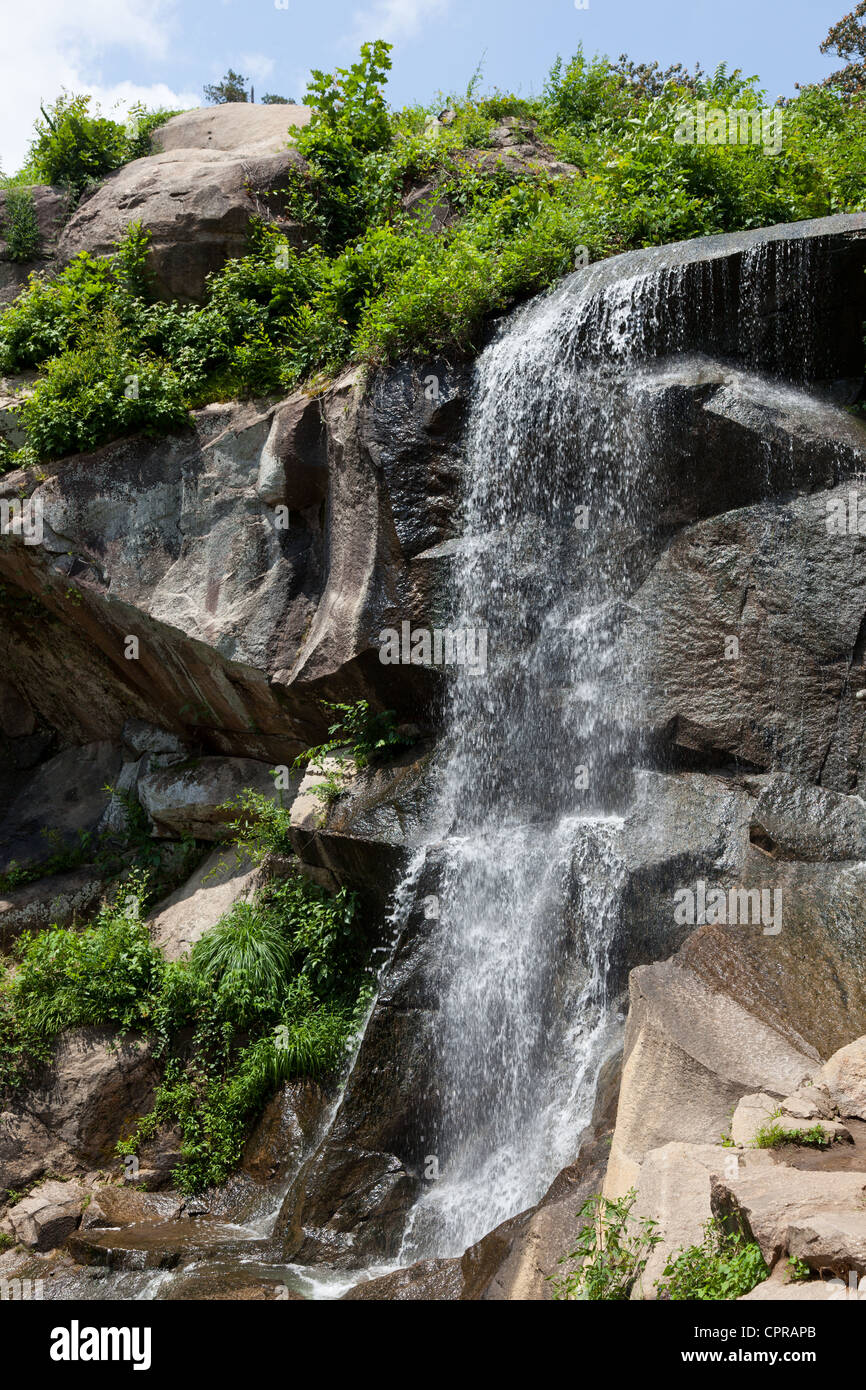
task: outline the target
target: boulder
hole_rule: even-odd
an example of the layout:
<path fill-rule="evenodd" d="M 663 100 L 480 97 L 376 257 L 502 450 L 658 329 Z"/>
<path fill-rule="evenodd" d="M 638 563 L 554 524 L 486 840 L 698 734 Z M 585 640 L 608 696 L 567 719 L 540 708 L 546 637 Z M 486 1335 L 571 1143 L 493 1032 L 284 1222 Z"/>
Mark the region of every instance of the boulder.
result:
<path fill-rule="evenodd" d="M 641 1165 L 632 1217 L 633 1225 L 648 1218 L 658 1223 L 653 1233 L 661 1239 L 651 1252 L 643 1275 L 632 1291 L 632 1298 L 653 1300 L 657 1297 L 656 1282 L 662 1280 L 666 1263 L 682 1249 L 703 1244 L 705 1224 L 712 1219 L 711 1182 L 713 1175 L 761 1168 L 773 1162 L 771 1155 L 762 1151 L 744 1154 L 710 1144 L 670 1143 L 650 1151 Z"/>
<path fill-rule="evenodd" d="M 219 922 L 237 902 L 249 899 L 257 883 L 257 869 L 241 852 L 231 848 L 212 850 L 188 880 L 154 908 L 148 918 L 152 940 L 169 960 L 176 960 L 187 953 L 199 938 Z"/>
<path fill-rule="evenodd" d="M 273 220 L 298 245 L 302 229 L 284 215 L 284 192 L 290 168 L 302 165 L 298 152 L 288 147 L 290 129 L 308 122 L 307 108 L 286 106 L 268 107 L 234 103 L 182 114 L 166 123 L 154 141 L 161 151 L 123 166 L 81 203 L 59 238 L 58 256 L 64 264 L 83 250 L 95 255 L 109 255 L 131 221 L 140 221 L 151 234 L 148 266 L 158 296 L 167 299 L 196 300 L 204 296 L 206 276 L 247 251 L 251 217 Z"/>
<path fill-rule="evenodd" d="M 751 1146 L 758 1130 L 767 1126 L 780 1110 L 780 1099 L 760 1091 L 759 1093 L 742 1097 L 737 1104 L 730 1123 L 730 1137 L 734 1145 L 743 1148 Z"/>
<path fill-rule="evenodd" d="M 826 1062 L 821 1073 L 821 1078 L 829 1091 L 833 1101 L 842 1115 L 866 1119 L 866 1037 L 861 1037 L 835 1052 Z"/>
<path fill-rule="evenodd" d="M 672 1141 L 706 1145 L 718 1141 L 739 1098 L 762 1088 L 782 1099 L 819 1068 L 817 1052 L 795 1049 L 783 1035 L 754 1016 L 728 995 L 714 991 L 676 959 L 632 970 L 630 981 L 630 1007 L 625 1039 L 623 1072 L 614 1138 L 605 1186 L 606 1196 L 618 1197 L 635 1184 L 642 1160 L 649 1151 Z"/>
<path fill-rule="evenodd" d="M 161 1070 L 152 1057 L 151 1046 L 129 1034 L 121 1040 L 111 1029 L 81 1028 L 62 1034 L 56 1046 L 54 1059 L 26 1089 L 15 1093 L 0 1118 L 0 1189 L 20 1189 L 47 1172 L 82 1173 L 101 1165 L 117 1163 L 114 1151 L 117 1140 L 130 1132 L 138 1118 L 149 1110 Z"/>
<path fill-rule="evenodd" d="M 851 1133 L 843 1124 L 822 1114 L 818 1107 L 807 1099 L 810 1088 L 802 1087 L 792 1097 L 781 1101 L 764 1093 L 742 1097 L 734 1112 L 730 1128 L 730 1137 L 735 1145 L 745 1148 L 753 1146 L 760 1131 L 770 1128 L 795 1136 L 804 1131 L 810 1131 L 819 1125 L 828 1144 L 837 1141 L 853 1142 Z"/>
<path fill-rule="evenodd" d="M 257 1182 L 264 1184 L 284 1181 L 294 1174 L 318 1132 L 327 1106 L 331 1098 L 329 1092 L 310 1079 L 286 1082 L 268 1102 L 246 1142 L 241 1163 L 242 1170 Z"/>
<path fill-rule="evenodd" d="M 13 1238 L 16 1242 L 38 1251 L 47 1251 L 62 1245 L 80 1223 L 84 1190 L 73 1182 L 51 1180 L 43 1183 L 9 1209 L 0 1224 L 0 1229 Z"/>
<path fill-rule="evenodd" d="M 797 1170 L 778 1163 L 747 1169 L 733 1177 L 712 1177 L 712 1205 L 715 1216 L 737 1220 L 748 1237 L 757 1241 L 770 1268 L 784 1257 L 801 1260 L 817 1272 L 828 1271 L 846 1280 L 851 1269 L 861 1276 L 866 1270 L 866 1172 Z"/>
<path fill-rule="evenodd" d="M 14 940 L 24 931 L 38 931 L 53 925 L 66 926 L 87 919 L 98 906 L 106 891 L 105 879 L 92 867 L 84 867 L 37 880 L 20 888 L 9 891 L 0 896 L 0 949 L 8 950 Z"/>
<path fill-rule="evenodd" d="M 463 1283 L 460 1257 L 448 1259 L 433 1259 L 423 1260 L 380 1277 L 367 1280 L 355 1286 L 342 1296 L 343 1300 L 366 1301 L 447 1301 L 461 1299 Z"/>
<path fill-rule="evenodd" d="M 217 840 L 226 838 L 228 824 L 239 817 L 240 811 L 234 803 L 244 790 L 250 789 L 278 802 L 280 794 L 276 789 L 270 766 L 250 759 L 208 757 L 193 761 L 192 765 L 183 764 L 147 774 L 138 784 L 139 798 L 160 835 L 178 836 L 187 835 L 203 840 Z M 294 781 L 300 782 L 299 774 Z"/>
<path fill-rule="evenodd" d="M 109 802 L 105 786 L 113 782 L 121 767 L 120 750 L 110 742 L 100 741 L 61 751 L 29 774 L 0 822 L 0 860 L 5 868 L 12 861 L 24 863 L 46 859 L 59 848 L 77 845 L 79 834 L 96 830 Z M 45 839 L 50 831 L 52 841 Z"/>

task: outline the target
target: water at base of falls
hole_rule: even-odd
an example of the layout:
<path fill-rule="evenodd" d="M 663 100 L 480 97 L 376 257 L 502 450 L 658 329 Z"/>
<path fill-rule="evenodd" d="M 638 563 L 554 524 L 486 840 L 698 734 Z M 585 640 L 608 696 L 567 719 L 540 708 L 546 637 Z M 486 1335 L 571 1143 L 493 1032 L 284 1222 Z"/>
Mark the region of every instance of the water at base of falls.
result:
<path fill-rule="evenodd" d="M 564 817 L 554 828 L 517 825 L 445 843 L 445 876 L 440 897 L 462 926 L 459 945 L 449 932 L 443 948 L 454 955 L 455 969 L 443 995 L 434 1044 L 440 1056 L 441 1140 L 428 1190 L 411 1213 L 400 1257 L 401 1264 L 430 1255 L 457 1255 L 481 1235 L 541 1196 L 555 1173 L 575 1158 L 577 1134 L 590 1117 L 598 1068 L 617 1040 L 619 1023 L 607 1004 L 607 949 L 613 936 L 621 869 L 617 848 L 619 819 Z M 591 898 L 592 915 L 578 920 Z"/>

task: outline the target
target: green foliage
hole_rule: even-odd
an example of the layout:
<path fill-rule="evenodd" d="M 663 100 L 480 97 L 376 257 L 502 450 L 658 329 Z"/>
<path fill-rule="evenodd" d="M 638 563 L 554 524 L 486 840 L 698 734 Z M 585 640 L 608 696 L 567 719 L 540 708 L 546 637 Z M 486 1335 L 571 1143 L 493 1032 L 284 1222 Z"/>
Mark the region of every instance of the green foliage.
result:
<path fill-rule="evenodd" d="M 50 1059 L 54 1039 L 63 1029 L 87 1025 L 112 1025 L 122 1032 L 148 1026 L 163 967 L 162 958 L 152 945 L 140 911 L 147 892 L 143 875 L 133 875 L 117 889 L 115 901 L 101 909 L 93 927 L 82 932 L 55 927 L 37 934 L 26 933 L 15 943 L 14 968 L 8 968 L 0 978 L 0 1088 L 18 1086 L 35 1066 Z"/>
<path fill-rule="evenodd" d="M 656 1282 L 659 1297 L 675 1301 L 688 1300 L 711 1301 L 736 1299 L 749 1292 L 768 1276 L 769 1269 L 757 1244 L 746 1240 L 740 1232 L 731 1233 L 713 1217 L 704 1227 L 704 1238 L 701 1244 L 681 1249 L 667 1262 L 662 1279 Z"/>
<path fill-rule="evenodd" d="M 775 1148 L 789 1143 L 820 1148 L 830 1147 L 834 1140 L 834 1136 L 826 1131 L 819 1122 L 807 1129 L 790 1129 L 782 1127 L 779 1122 L 781 1111 L 777 1109 L 764 1126 L 759 1127 L 754 1136 L 751 1147 L 761 1149 Z"/>
<path fill-rule="evenodd" d="M 361 45 L 359 61 L 348 68 L 337 68 L 332 75 L 313 68 L 304 103 L 313 108 L 310 126 L 299 131 L 298 143 L 302 153 L 315 156 L 325 147 L 326 142 L 336 137 L 360 150 L 380 149 L 390 141 L 390 118 L 382 89 L 391 66 L 391 45 L 379 40 Z"/>
<path fill-rule="evenodd" d="M 40 236 L 34 198 L 30 188 L 7 184 L 3 189 L 4 195 L 2 234 L 6 243 L 6 253 L 9 260 L 17 262 L 27 262 L 37 255 L 40 245 Z"/>
<path fill-rule="evenodd" d="M 788 1274 L 788 1281 L 792 1283 L 805 1282 L 811 1278 L 812 1271 L 809 1265 L 804 1261 L 796 1257 L 791 1257 L 786 1261 L 786 1266 Z"/>
<path fill-rule="evenodd" d="M 292 855 L 294 851 L 291 835 L 291 811 L 268 795 L 247 788 L 234 800 L 226 803 L 224 809 L 234 811 L 237 817 L 230 823 L 229 828 L 238 847 L 256 863 L 261 863 L 269 853 L 285 856 Z"/>
<path fill-rule="evenodd" d="M 123 127 L 116 122 L 90 112 L 92 97 L 64 92 L 48 110 L 42 108 L 43 121 L 36 121 L 35 135 L 30 148 L 30 162 L 40 181 L 68 188 L 74 196 L 79 196 L 90 183 L 100 180 L 126 162 L 127 137 Z"/>
<path fill-rule="evenodd" d="M 32 182 L 42 182 L 66 188 L 74 202 L 90 187 L 124 164 L 150 153 L 150 137 L 153 131 L 178 112 L 166 109 L 148 110 L 140 103 L 130 108 L 128 124 L 124 125 L 91 110 L 92 96 L 63 92 L 51 107 L 42 109 L 42 122 L 37 120 L 26 171 Z"/>
<path fill-rule="evenodd" d="M 632 1213 L 637 1193 L 632 1189 L 619 1200 L 610 1200 L 600 1196 L 590 1197 L 583 1205 L 578 1215 L 583 1224 L 576 1246 L 560 1263 L 572 1263 L 576 1266 L 563 1276 L 552 1278 L 555 1299 L 570 1301 L 624 1301 L 629 1299 L 635 1285 L 639 1282 L 653 1249 L 661 1238 L 656 1232 L 657 1223 L 650 1218 L 635 1218 Z"/>
<path fill-rule="evenodd" d="M 866 25 L 863 20 L 866 15 L 866 0 L 860 0 L 853 10 L 832 26 L 820 47 L 822 53 L 833 52 L 843 59 L 845 67 L 835 72 L 824 80 L 824 85 L 833 88 L 838 88 L 847 93 L 859 93 L 866 90 Z"/>
<path fill-rule="evenodd" d="M 123 324 L 109 306 L 82 327 L 75 345 L 46 364 L 44 374 L 16 412 L 27 433 L 27 441 L 40 458 L 49 459 L 90 450 L 111 439 L 141 431 L 156 433 L 179 429 L 190 421 L 181 381 L 168 362 L 130 349 Z"/>
<path fill-rule="evenodd" d="M 139 102 L 130 107 L 126 129 L 126 143 L 124 163 L 148 156 L 152 153 L 151 137 L 155 131 L 175 115 L 181 114 L 179 109 L 158 108 L 151 110 Z"/>
<path fill-rule="evenodd" d="M 270 93 L 266 93 L 261 98 L 261 104 L 295 104 L 293 97 L 288 98 L 280 95 Z"/>
<path fill-rule="evenodd" d="M 248 1123 L 277 1084 L 296 1075 L 323 1077 L 338 1071 L 372 984 L 365 970 L 367 946 L 355 923 L 356 897 L 344 889 L 333 896 L 299 876 L 271 882 L 252 903 L 240 903 L 196 944 L 188 960 L 166 967 L 160 996 L 154 1011 L 154 1027 L 169 1047 L 179 1030 L 193 1028 L 192 1042 L 170 1059 L 152 1111 L 119 1147 L 120 1153 L 133 1153 L 164 1124 L 179 1125 L 183 1135 L 183 1164 L 173 1178 L 183 1190 L 192 1191 L 223 1181 L 240 1159 Z"/>
<path fill-rule="evenodd" d="M 784 124 L 781 150 L 770 156 L 761 145 L 678 143 L 674 132 L 697 103 L 749 112 L 767 103 L 755 79 L 720 64 L 712 74 L 577 54 L 555 63 L 541 96 L 530 100 L 503 92 L 480 93 L 478 72 L 463 95 L 439 96 L 435 104 L 388 111 L 384 87 L 391 61 L 387 43 L 365 44 L 357 63 L 330 74 L 314 72 L 306 99 L 314 108 L 312 122 L 290 135 L 306 163 L 290 167 L 283 191 L 260 190 L 259 204 L 273 206 L 305 227 L 303 244 L 290 244 L 274 222 L 251 223 L 249 251 L 209 277 L 203 305 L 153 303 L 147 286 L 145 234 L 132 228 L 114 259 L 80 258 L 52 280 L 34 277 L 15 302 L 0 310 L 0 371 L 43 365 L 48 380 L 29 409 L 31 457 L 48 458 L 136 429 L 176 429 L 184 410 L 216 400 L 284 394 L 306 381 L 317 386 L 352 361 L 377 364 L 411 356 L 472 354 L 484 343 L 493 316 L 552 284 L 574 265 L 576 252 L 596 260 L 623 250 L 708 234 L 866 208 L 866 94 L 813 86 L 779 108 Z M 84 151 L 101 149 L 99 167 L 142 153 L 151 127 L 170 113 L 139 113 L 118 141 L 87 108 L 87 98 L 64 98 L 42 135 L 49 146 L 81 128 Z M 477 156 L 505 116 L 515 119 L 571 168 Z M 81 169 L 63 174 L 75 185 L 95 175 L 82 154 Z M 105 351 L 93 340 L 102 313 L 108 312 Z M 406 192 L 429 186 L 427 200 L 405 205 Z M 138 377 L 138 399 L 125 395 L 127 377 Z"/>
<path fill-rule="evenodd" d="M 341 749 L 347 749 L 358 770 L 362 769 L 397 748 L 407 746 L 412 740 L 397 730 L 394 711 L 372 712 L 368 701 L 362 700 L 352 704 L 323 702 L 323 707 L 338 716 L 328 729 L 329 739 L 323 744 L 309 748 L 295 759 L 294 766 L 314 765 Z"/>

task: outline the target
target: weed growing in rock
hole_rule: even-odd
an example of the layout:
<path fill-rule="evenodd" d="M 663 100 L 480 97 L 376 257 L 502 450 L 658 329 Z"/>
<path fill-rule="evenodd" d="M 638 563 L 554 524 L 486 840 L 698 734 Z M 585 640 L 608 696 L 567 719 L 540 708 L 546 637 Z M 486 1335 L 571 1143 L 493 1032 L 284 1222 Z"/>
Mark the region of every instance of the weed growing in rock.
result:
<path fill-rule="evenodd" d="M 788 1143 L 820 1148 L 829 1147 L 834 1141 L 835 1136 L 827 1132 L 819 1122 L 807 1129 L 787 1129 L 780 1124 L 781 1110 L 776 1110 L 767 1123 L 756 1130 L 751 1146 L 760 1149 L 774 1148 Z"/>
<path fill-rule="evenodd" d="M 675 1301 L 688 1300 L 711 1301 L 736 1299 L 749 1292 L 768 1276 L 769 1269 L 757 1244 L 748 1240 L 739 1232 L 729 1232 L 718 1219 L 713 1218 L 704 1225 L 704 1238 L 701 1244 L 681 1249 L 667 1261 L 662 1279 L 655 1282 L 659 1298 Z"/>
<path fill-rule="evenodd" d="M 224 1180 L 239 1161 L 249 1123 L 278 1083 L 298 1075 L 323 1077 L 338 1071 L 369 994 L 370 977 L 366 973 L 367 945 L 355 922 L 356 896 L 344 890 L 333 896 L 299 876 L 271 882 L 252 903 L 240 903 L 194 946 L 189 958 L 164 967 L 161 991 L 155 1007 L 155 1023 L 169 1061 L 153 1110 L 118 1148 L 121 1155 L 134 1153 L 164 1125 L 178 1125 L 183 1135 L 183 1164 L 173 1177 L 182 1190 L 193 1191 Z M 173 1039 L 181 1029 L 193 1028 L 192 1041 L 176 1056 Z"/>

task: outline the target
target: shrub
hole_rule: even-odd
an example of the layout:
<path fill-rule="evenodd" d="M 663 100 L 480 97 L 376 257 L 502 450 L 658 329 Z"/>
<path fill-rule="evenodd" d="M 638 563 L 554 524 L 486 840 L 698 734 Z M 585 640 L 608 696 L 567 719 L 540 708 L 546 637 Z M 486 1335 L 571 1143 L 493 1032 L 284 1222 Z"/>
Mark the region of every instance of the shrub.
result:
<path fill-rule="evenodd" d="M 4 237 L 6 244 L 6 253 L 9 259 L 16 262 L 27 262 L 37 255 L 40 245 L 40 235 L 34 198 L 30 188 L 12 185 L 5 188 L 4 211 Z"/>
<path fill-rule="evenodd" d="M 94 449 L 106 441 L 141 430 L 148 432 L 165 432 L 187 425 L 189 416 L 180 379 L 167 362 L 130 351 L 123 325 L 113 310 L 107 305 L 99 316 L 81 328 L 77 344 L 46 364 L 44 373 L 17 411 L 26 432 L 28 442 L 42 460 Z"/>
<path fill-rule="evenodd" d="M 576 1267 L 563 1277 L 553 1278 L 554 1296 L 557 1300 L 624 1301 L 631 1297 L 632 1290 L 641 1278 L 652 1250 L 661 1238 L 656 1232 L 657 1223 L 649 1218 L 637 1219 L 631 1215 L 637 1193 L 632 1189 L 618 1201 L 596 1196 L 587 1199 L 578 1215 L 584 1224 L 574 1250 L 562 1259 L 559 1263 L 576 1262 Z"/>
<path fill-rule="evenodd" d="M 769 1270 L 758 1245 L 738 1232 L 731 1233 L 714 1217 L 704 1225 L 704 1241 L 699 1245 L 681 1249 L 667 1262 L 662 1279 L 656 1282 L 659 1297 L 676 1301 L 687 1300 L 712 1301 L 736 1299 L 748 1293 L 768 1276 Z"/>
<path fill-rule="evenodd" d="M 333 896 L 299 876 L 273 882 L 250 903 L 241 903 L 197 942 L 188 960 L 166 967 L 159 997 L 153 1009 L 153 1027 L 169 1049 L 178 1030 L 193 1028 L 192 1042 L 183 1049 L 183 1058 L 171 1057 L 152 1111 L 118 1150 L 130 1154 L 163 1124 L 177 1124 L 183 1133 L 183 1164 L 173 1177 L 183 1190 L 194 1191 L 223 1180 L 240 1159 L 248 1122 L 277 1084 L 296 1075 L 325 1077 L 338 1071 L 371 988 L 372 978 L 365 969 L 368 946 L 355 924 L 356 896 L 343 890 Z"/>
<path fill-rule="evenodd" d="M 82 932 L 54 927 L 37 934 L 24 934 L 16 943 L 14 969 L 7 969 L 0 979 L 0 1088 L 20 1085 L 35 1064 L 49 1060 L 55 1038 L 64 1029 L 87 1025 L 112 1025 L 120 1031 L 149 1027 L 163 968 L 162 958 L 151 944 L 147 927 L 140 916 L 146 890 L 144 878 L 134 876 L 119 888 L 115 902 L 101 909 L 93 927 Z"/>
<path fill-rule="evenodd" d="M 35 137 L 30 146 L 30 162 L 40 181 L 68 188 L 74 196 L 79 196 L 91 182 L 100 180 L 123 164 L 127 156 L 127 137 L 123 126 L 110 119 L 90 113 L 91 96 L 64 92 L 48 110 L 42 109 L 43 121 L 35 123 Z"/>

